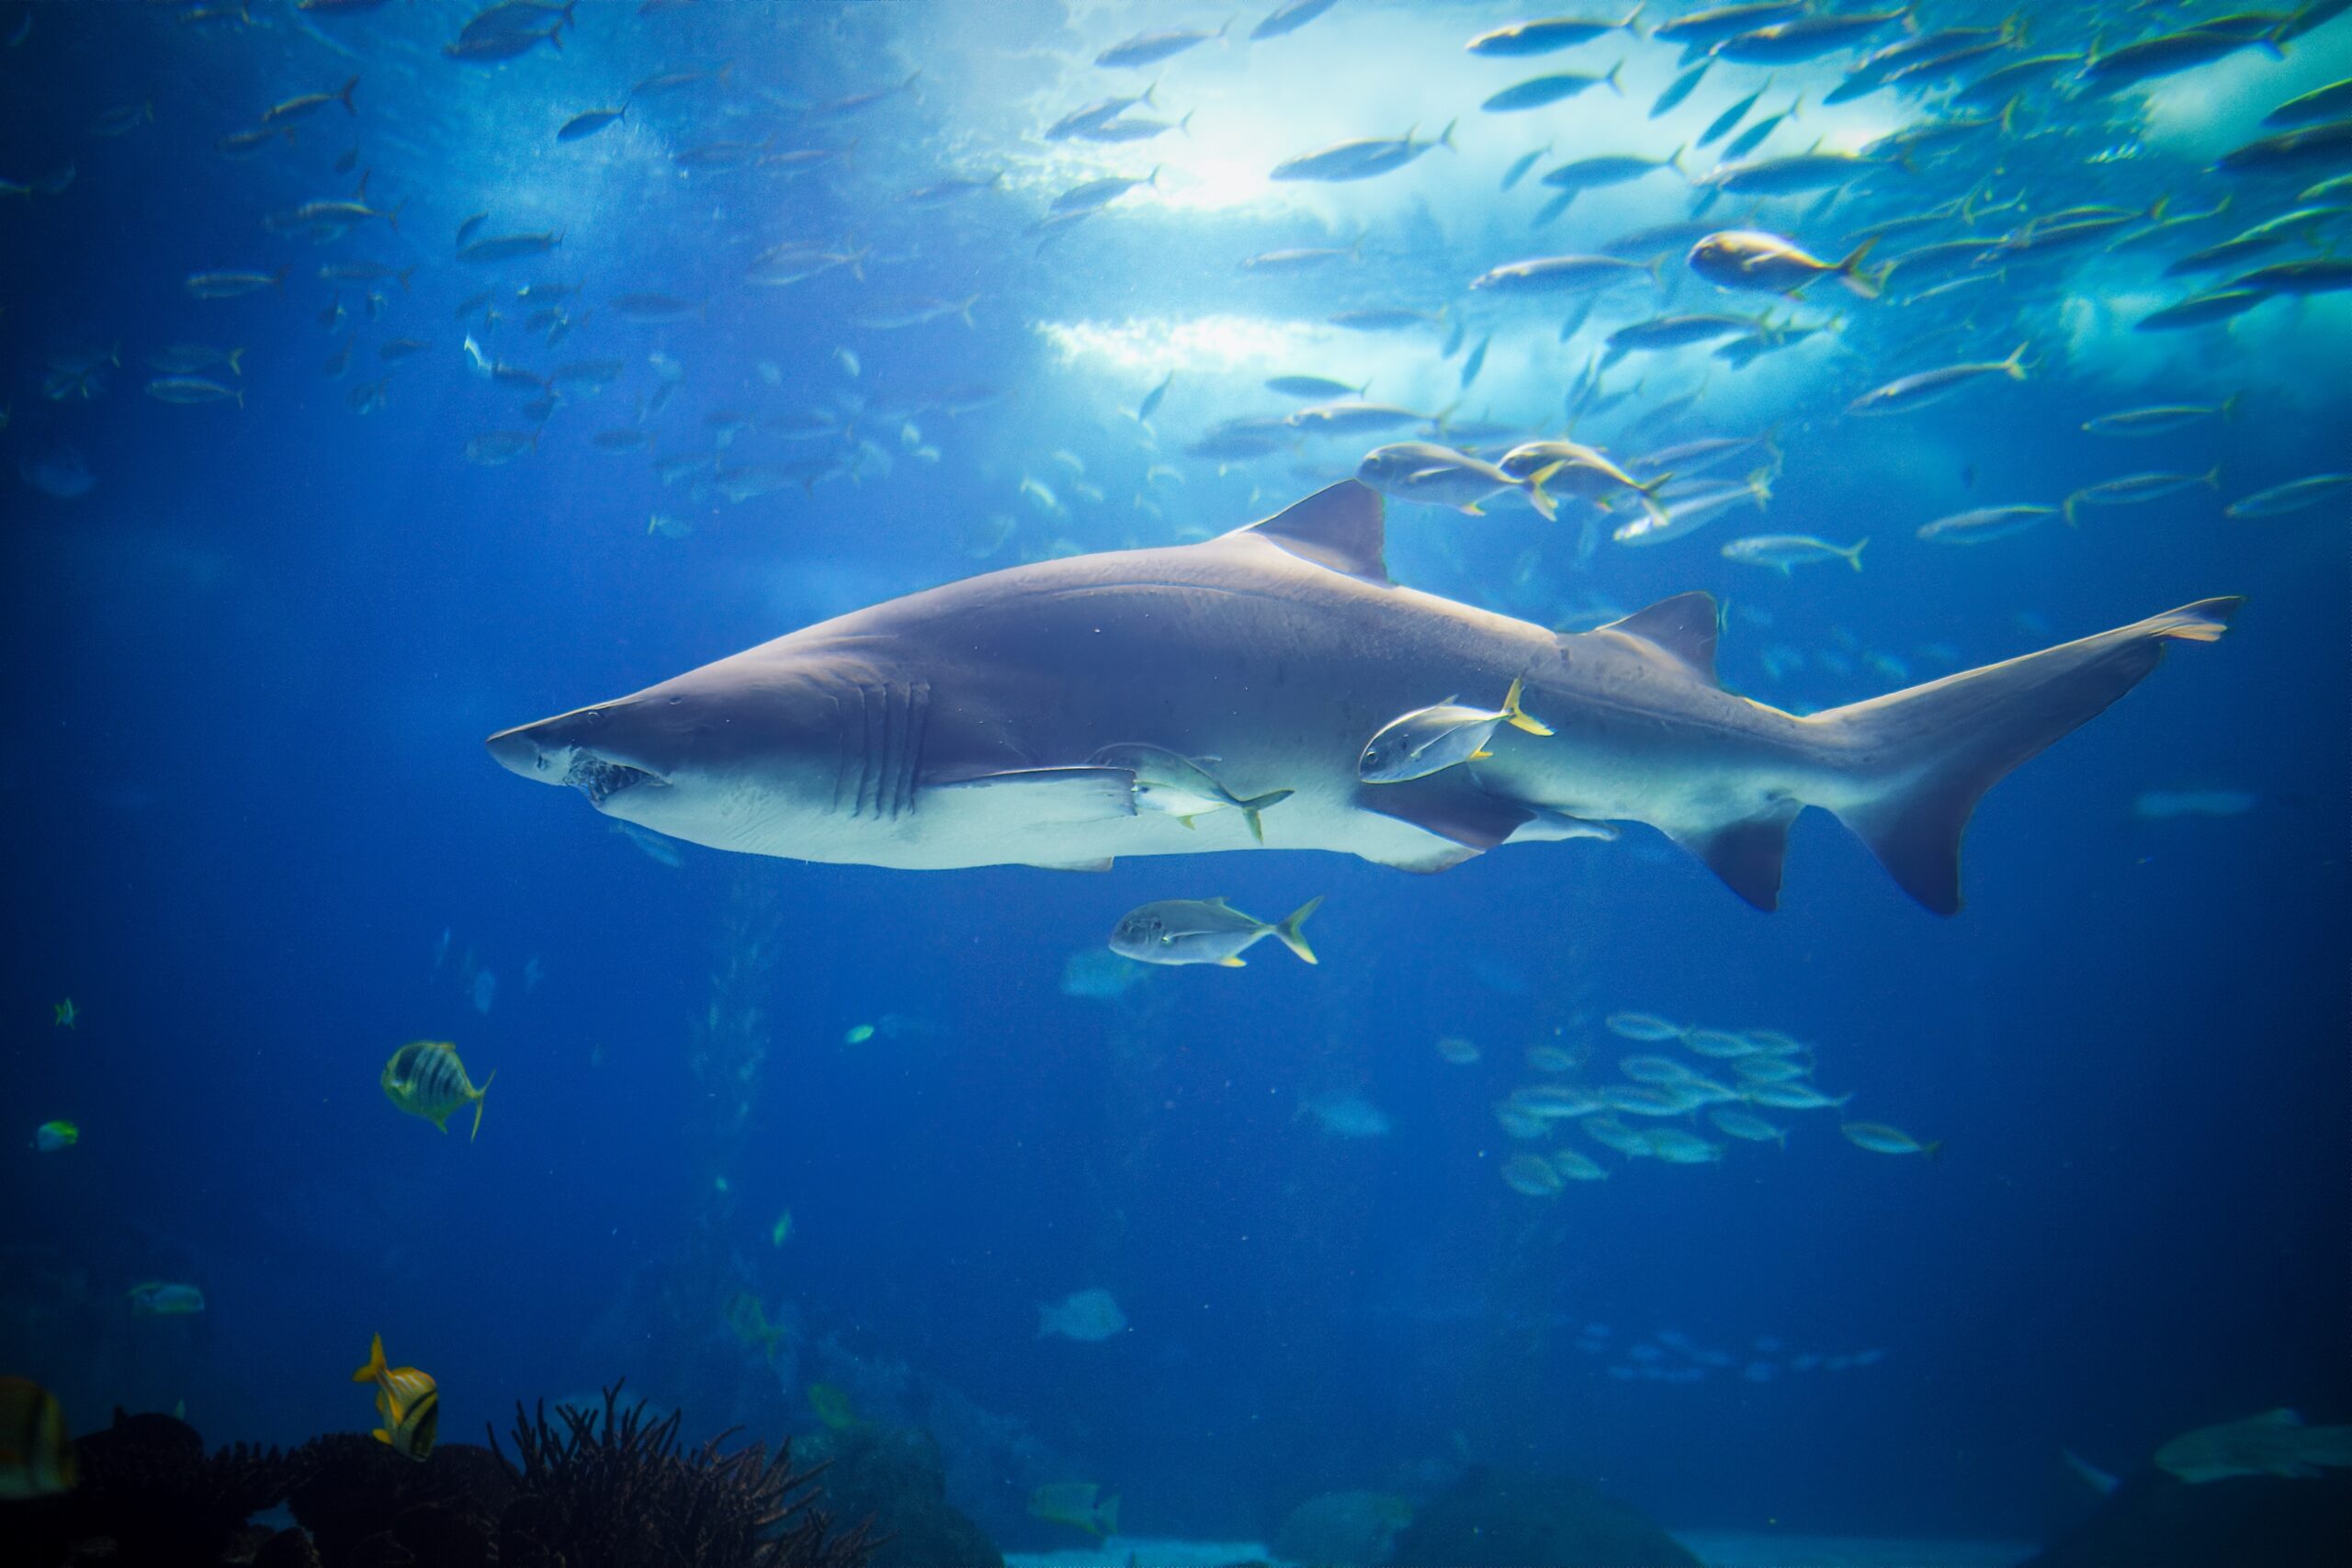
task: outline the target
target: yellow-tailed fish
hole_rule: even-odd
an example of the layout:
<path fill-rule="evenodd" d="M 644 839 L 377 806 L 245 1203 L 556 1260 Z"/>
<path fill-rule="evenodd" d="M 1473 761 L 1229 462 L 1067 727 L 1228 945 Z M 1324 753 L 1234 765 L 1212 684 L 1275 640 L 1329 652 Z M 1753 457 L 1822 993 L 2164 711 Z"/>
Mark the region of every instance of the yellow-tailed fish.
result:
<path fill-rule="evenodd" d="M 453 1043 L 446 1042 L 413 1042 L 400 1048 L 386 1064 L 379 1081 L 387 1096 L 401 1111 L 430 1120 L 446 1134 L 448 1116 L 470 1102 L 475 1108 L 472 1136 L 479 1136 L 483 1098 L 495 1072 L 478 1088 L 471 1084 Z"/>
<path fill-rule="evenodd" d="M 421 1461 L 429 1456 L 437 1434 L 438 1404 L 437 1385 L 432 1377 L 414 1368 L 390 1368 L 386 1360 L 380 1335 L 373 1336 L 368 1360 L 351 1375 L 354 1382 L 373 1382 L 377 1385 L 376 1406 L 382 1424 L 371 1435 L 402 1455 Z"/>
<path fill-rule="evenodd" d="M 0 1376 L 0 1502 L 26 1500 L 71 1490 L 77 1479 L 75 1454 L 67 1438 L 62 1409 L 53 1394 L 28 1379 Z"/>

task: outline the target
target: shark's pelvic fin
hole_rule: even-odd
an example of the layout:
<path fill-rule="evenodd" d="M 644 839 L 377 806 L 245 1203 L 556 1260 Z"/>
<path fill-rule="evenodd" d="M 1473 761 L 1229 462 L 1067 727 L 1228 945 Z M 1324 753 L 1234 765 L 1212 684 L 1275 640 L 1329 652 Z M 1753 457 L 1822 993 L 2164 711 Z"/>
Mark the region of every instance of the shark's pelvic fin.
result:
<path fill-rule="evenodd" d="M 1334 484 L 1278 513 L 1225 536 L 1255 535 L 1268 538 L 1295 556 L 1384 586 L 1393 585 L 1385 562 L 1385 527 L 1382 497 L 1362 482 L 1351 479 Z"/>
<path fill-rule="evenodd" d="M 1777 908 L 1790 826 L 1803 808 L 1793 800 L 1760 815 L 1705 831 L 1674 834 L 1677 842 L 1701 859 L 1738 896 L 1756 908 L 1769 912 Z"/>

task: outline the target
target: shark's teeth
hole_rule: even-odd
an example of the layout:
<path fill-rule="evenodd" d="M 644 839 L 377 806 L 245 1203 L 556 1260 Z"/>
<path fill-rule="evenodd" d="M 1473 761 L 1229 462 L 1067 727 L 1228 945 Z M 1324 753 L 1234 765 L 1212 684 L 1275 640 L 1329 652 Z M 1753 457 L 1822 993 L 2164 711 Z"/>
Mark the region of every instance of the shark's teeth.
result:
<path fill-rule="evenodd" d="M 657 775 L 646 771 L 582 752 L 575 752 L 563 780 L 564 784 L 580 789 L 594 805 L 601 806 L 606 799 L 622 791 L 646 782 L 659 782 Z"/>

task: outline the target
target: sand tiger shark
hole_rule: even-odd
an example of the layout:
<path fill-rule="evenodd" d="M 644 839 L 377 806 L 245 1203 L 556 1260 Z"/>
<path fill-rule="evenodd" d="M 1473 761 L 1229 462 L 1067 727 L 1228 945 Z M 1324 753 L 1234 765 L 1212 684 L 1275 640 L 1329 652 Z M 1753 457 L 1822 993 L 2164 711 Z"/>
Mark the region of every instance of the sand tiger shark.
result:
<path fill-rule="evenodd" d="M 2211 598 L 2086 638 L 1804 717 L 1726 692 L 1714 676 L 1717 611 L 1709 594 L 1686 592 L 1589 632 L 1565 634 L 1396 584 L 1387 575 L 1381 497 L 1351 479 L 1207 542 L 1043 560 L 949 583 L 822 622 L 624 696 L 500 732 L 486 742 L 495 760 L 523 777 L 577 789 L 604 815 L 714 849 L 915 870 L 1010 864 L 1100 870 L 1120 856 L 1283 849 L 1337 851 L 1411 871 L 1439 871 L 1503 844 L 1612 834 L 1607 823 L 1647 823 L 1696 855 L 1752 906 L 1776 908 L 1789 825 L 1809 805 L 1836 814 L 1917 901 L 1941 914 L 1958 909 L 1960 837 L 1984 790 L 2131 690 L 2175 641 L 2213 642 L 2241 600 Z M 1476 759 L 1404 783 L 1365 783 L 1358 773 L 1368 739 L 1398 716 L 1455 696 L 1487 706 L 1516 682 L 1550 736 L 1504 727 Z M 1190 818 L 1139 808 L 1136 771 L 1105 762 L 1152 753 L 1200 760 L 1234 797 L 1279 796 L 1262 814 L 1262 846 L 1236 809 Z"/>

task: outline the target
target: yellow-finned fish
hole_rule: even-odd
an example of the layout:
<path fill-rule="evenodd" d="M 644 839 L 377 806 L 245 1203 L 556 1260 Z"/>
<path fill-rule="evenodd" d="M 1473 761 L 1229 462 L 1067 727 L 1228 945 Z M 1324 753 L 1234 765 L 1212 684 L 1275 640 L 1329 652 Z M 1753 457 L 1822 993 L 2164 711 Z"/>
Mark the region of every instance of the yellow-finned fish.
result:
<path fill-rule="evenodd" d="M 1035 1489 L 1027 1508 L 1033 1517 L 1074 1527 L 1100 1540 L 1118 1532 L 1119 1498 L 1116 1493 L 1106 1493 L 1096 1483 L 1049 1483 Z"/>
<path fill-rule="evenodd" d="M 395 1052 L 383 1069 L 380 1083 L 389 1099 L 401 1111 L 431 1121 L 445 1133 L 449 1116 L 469 1102 L 475 1108 L 472 1136 L 478 1137 L 481 1118 L 481 1102 L 495 1071 L 477 1089 L 470 1082 L 453 1043 L 423 1041 L 407 1043 Z"/>
<path fill-rule="evenodd" d="M 77 1480 L 76 1457 L 67 1438 L 60 1403 L 47 1390 L 25 1378 L 0 1376 L 0 1501 L 19 1501 L 70 1491 Z"/>
<path fill-rule="evenodd" d="M 401 1454 L 422 1461 L 430 1454 L 437 1433 L 438 1405 L 437 1385 L 431 1376 L 414 1368 L 390 1368 L 386 1361 L 380 1335 L 372 1336 L 369 1360 L 351 1375 L 354 1382 L 373 1382 L 377 1385 L 376 1406 L 383 1424 L 371 1434 Z"/>

